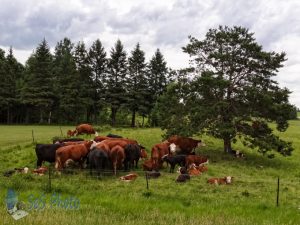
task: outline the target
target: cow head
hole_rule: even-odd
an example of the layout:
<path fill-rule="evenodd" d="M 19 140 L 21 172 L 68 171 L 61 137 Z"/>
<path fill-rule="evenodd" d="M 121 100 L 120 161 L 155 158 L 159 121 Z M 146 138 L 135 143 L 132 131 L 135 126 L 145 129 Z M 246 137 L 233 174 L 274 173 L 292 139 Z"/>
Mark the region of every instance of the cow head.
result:
<path fill-rule="evenodd" d="M 171 143 L 169 147 L 170 149 L 170 153 L 174 154 L 176 151 L 176 144 L 172 143 Z"/>
<path fill-rule="evenodd" d="M 145 149 L 141 149 L 140 152 L 141 158 L 143 159 L 147 159 L 148 158 L 147 153 Z"/>
<path fill-rule="evenodd" d="M 226 176 L 225 178 L 224 176 L 225 181 L 227 184 L 231 184 L 232 182 L 232 178 L 234 178 L 230 176 Z"/>

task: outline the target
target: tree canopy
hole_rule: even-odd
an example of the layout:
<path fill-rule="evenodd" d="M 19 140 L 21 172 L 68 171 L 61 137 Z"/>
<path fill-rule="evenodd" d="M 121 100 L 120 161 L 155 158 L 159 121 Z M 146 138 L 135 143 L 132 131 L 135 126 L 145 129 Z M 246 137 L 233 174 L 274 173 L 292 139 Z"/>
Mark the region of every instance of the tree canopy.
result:
<path fill-rule="evenodd" d="M 160 106 L 164 107 L 172 99 L 172 111 L 161 115 L 163 123 L 163 128 L 167 129 L 167 134 L 183 133 L 190 135 L 197 133 L 205 133 L 224 140 L 224 152 L 232 152 L 231 144 L 239 138 L 243 144 L 252 148 L 257 148 L 263 154 L 274 149 L 284 155 L 290 155 L 293 149 L 291 144 L 280 139 L 270 127 L 270 122 L 274 122 L 278 131 L 285 131 L 288 126 L 289 112 L 293 109 L 288 100 L 289 89 L 279 87 L 277 82 L 273 79 L 285 60 L 285 53 L 266 52 L 256 41 L 253 34 L 248 29 L 240 27 L 225 27 L 221 26 L 217 29 L 210 29 L 203 40 L 199 40 L 194 37 L 189 37 L 190 42 L 182 50 L 191 56 L 191 68 L 185 71 L 186 76 L 172 85 L 160 100 Z"/>

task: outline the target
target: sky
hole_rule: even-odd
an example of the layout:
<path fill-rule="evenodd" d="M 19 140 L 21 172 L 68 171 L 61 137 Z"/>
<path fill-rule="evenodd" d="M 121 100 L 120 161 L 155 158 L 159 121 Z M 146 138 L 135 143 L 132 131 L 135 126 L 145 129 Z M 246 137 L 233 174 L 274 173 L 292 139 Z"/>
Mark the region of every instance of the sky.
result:
<path fill-rule="evenodd" d="M 209 28 L 216 28 L 220 25 L 235 26 L 242 26 L 248 28 L 265 51 L 286 52 L 288 59 L 275 78 L 281 87 L 286 87 L 291 91 L 290 102 L 300 108 L 300 78 L 299 74 L 300 64 L 300 0 L 179 0 L 50 0 L 0 0 L 0 48 L 6 51 L 11 45 L 14 50 L 14 54 L 19 61 L 24 64 L 37 45 L 45 38 L 53 51 L 56 43 L 66 37 L 70 38 L 75 43 L 83 40 L 88 48 L 96 39 L 100 39 L 108 53 L 118 39 L 122 41 L 128 54 L 132 51 L 138 41 L 148 60 L 153 56 L 157 48 L 162 52 L 170 68 L 177 69 L 188 67 L 189 63 L 189 58 L 187 54 L 182 52 L 182 48 L 188 44 L 188 35 L 193 36 L 202 41 Z"/>

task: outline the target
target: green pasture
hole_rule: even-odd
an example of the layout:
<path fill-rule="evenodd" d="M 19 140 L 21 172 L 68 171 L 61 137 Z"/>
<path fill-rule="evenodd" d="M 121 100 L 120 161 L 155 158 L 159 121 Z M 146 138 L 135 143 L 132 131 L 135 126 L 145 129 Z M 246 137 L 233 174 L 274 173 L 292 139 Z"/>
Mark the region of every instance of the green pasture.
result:
<path fill-rule="evenodd" d="M 0 224 L 27 224 L 32 225 L 73 224 L 193 224 L 214 225 L 218 224 L 233 225 L 269 225 L 300 224 L 300 120 L 292 120 L 288 132 L 280 134 L 286 140 L 293 141 L 295 149 L 291 157 L 283 157 L 277 154 L 273 160 L 259 154 L 255 150 L 247 149 L 239 143 L 235 144 L 234 148 L 244 151 L 247 157 L 245 160 L 237 159 L 223 153 L 221 141 L 206 136 L 196 137 L 201 139 L 208 145 L 196 151 L 200 154 L 207 155 L 210 160 L 208 172 L 198 177 L 192 177 L 188 183 L 182 184 L 174 183 L 178 174 L 169 174 L 167 167 L 162 172 L 162 176 L 156 180 L 149 180 L 149 190 L 146 189 L 146 181 L 142 171 L 138 170 L 139 177 L 133 183 L 124 183 L 118 180 L 118 176 L 125 174 L 120 171 L 117 177 L 111 176 L 105 176 L 100 179 L 90 177 L 86 171 L 79 171 L 72 174 L 53 175 L 51 182 L 51 192 L 48 188 L 48 176 L 38 176 L 30 174 L 16 174 L 8 178 L 2 175 L 4 171 L 18 167 L 27 166 L 33 170 L 36 162 L 34 147 L 32 143 L 32 129 L 36 143 L 51 143 L 52 137 L 60 135 L 73 127 L 63 126 L 0 126 Z M 159 128 L 131 129 L 127 128 L 105 129 L 100 129 L 100 134 L 113 133 L 136 139 L 150 151 L 152 145 L 161 141 L 162 132 Z M 29 216 L 15 222 L 6 211 L 5 200 L 6 192 L 10 187 L 18 193 L 19 200 L 25 202 Z M 61 206 L 51 207 L 51 197 L 55 193 L 60 193 L 62 200 L 72 196 L 80 200 L 79 209 L 66 209 Z M 211 177 L 222 177 L 226 175 L 234 176 L 234 184 L 223 186 L 207 185 L 206 180 Z M 42 210 L 29 210 L 30 200 L 29 196 L 34 197 L 41 196 L 44 192 L 46 207 Z M 277 177 L 280 177 L 280 196 L 279 207 L 276 207 L 276 195 Z M 88 139 L 93 137 L 83 136 Z"/>

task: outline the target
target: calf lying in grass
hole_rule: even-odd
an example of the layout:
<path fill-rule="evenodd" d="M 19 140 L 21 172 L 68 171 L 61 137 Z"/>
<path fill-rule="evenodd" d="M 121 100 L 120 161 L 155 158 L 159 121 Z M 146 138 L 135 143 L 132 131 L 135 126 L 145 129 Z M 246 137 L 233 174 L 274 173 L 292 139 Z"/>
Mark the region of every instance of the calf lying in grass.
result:
<path fill-rule="evenodd" d="M 187 182 L 185 181 L 190 180 L 190 176 L 187 171 L 185 167 L 180 167 L 179 171 L 180 173 L 181 174 L 177 177 L 176 182 Z"/>
<path fill-rule="evenodd" d="M 229 176 L 227 176 L 223 178 L 211 178 L 207 180 L 208 183 L 213 184 L 219 185 L 220 184 L 231 184 L 232 182 L 233 177 Z"/>

